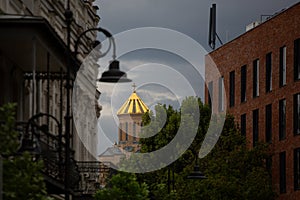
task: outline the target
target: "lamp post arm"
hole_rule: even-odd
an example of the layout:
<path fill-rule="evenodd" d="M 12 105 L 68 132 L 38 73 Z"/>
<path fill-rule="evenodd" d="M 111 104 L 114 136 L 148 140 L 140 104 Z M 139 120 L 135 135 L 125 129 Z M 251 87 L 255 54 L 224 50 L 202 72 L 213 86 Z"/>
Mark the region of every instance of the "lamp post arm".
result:
<path fill-rule="evenodd" d="M 31 123 L 32 125 L 34 120 L 39 118 L 45 116 L 52 118 L 57 124 L 60 132 L 61 130 L 61 125 L 59 121 L 52 115 L 47 113 L 39 113 L 33 116 L 29 119 L 27 124 L 26 127 L 26 132 L 24 133 L 29 134 L 29 126 Z"/>
<path fill-rule="evenodd" d="M 108 38 L 109 38 L 110 43 L 112 43 L 113 47 L 113 60 L 115 60 L 116 56 L 116 46 L 115 41 L 111 33 L 105 29 L 104 29 L 100 27 L 96 28 L 93 28 L 86 30 L 79 35 L 75 43 L 74 54 L 76 57 L 78 53 L 78 48 L 81 38 L 87 33 L 93 31 L 97 31 L 101 32 Z M 107 51 L 106 51 L 102 57 L 106 55 L 110 49 L 111 45 L 112 44 L 110 44 Z"/>
<path fill-rule="evenodd" d="M 81 38 L 87 33 L 92 31 L 96 31 L 100 29 L 98 28 L 92 28 L 87 30 L 86 30 L 79 35 L 75 43 L 75 45 L 74 49 L 75 47 L 74 52 L 75 56 L 77 56 L 78 52 L 78 48 L 80 41 Z"/>
<path fill-rule="evenodd" d="M 113 49 L 113 56 L 112 54 L 113 60 L 116 60 L 116 46 L 115 41 L 113 37 L 110 37 L 111 43 L 112 41 Z"/>

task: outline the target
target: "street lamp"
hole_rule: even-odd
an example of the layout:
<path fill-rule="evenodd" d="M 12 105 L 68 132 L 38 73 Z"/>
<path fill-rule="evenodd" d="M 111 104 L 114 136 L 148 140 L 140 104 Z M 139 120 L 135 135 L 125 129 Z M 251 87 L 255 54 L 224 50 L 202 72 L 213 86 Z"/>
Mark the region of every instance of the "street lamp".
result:
<path fill-rule="evenodd" d="M 31 155 L 38 156 L 42 153 L 40 146 L 38 139 L 39 140 L 40 135 L 35 132 L 35 128 L 48 134 L 49 128 L 47 124 L 39 125 L 34 121 L 42 117 L 52 118 L 57 124 L 58 128 L 59 135 L 61 135 L 62 129 L 60 122 L 53 115 L 46 113 L 38 113 L 30 118 L 27 123 L 26 126 L 25 133 L 22 137 L 21 142 L 21 144 L 17 152 L 18 154 L 22 153 L 26 151 L 30 153 Z M 31 139 L 30 137 L 29 128 L 31 125 Z M 58 141 L 61 142 L 61 139 Z"/>
<path fill-rule="evenodd" d="M 196 157 L 196 161 L 194 166 L 194 170 L 187 176 L 187 179 L 199 179 L 197 180 L 207 179 L 207 178 L 204 174 L 204 173 L 200 171 L 200 168 L 198 162 L 198 158 L 197 154 L 194 153 L 195 157 Z"/>
<path fill-rule="evenodd" d="M 201 179 L 199 180 L 203 179 L 207 179 L 207 178 L 200 170 L 199 165 L 195 165 L 194 167 L 194 171 L 190 173 L 187 177 L 187 179 Z"/>
<path fill-rule="evenodd" d="M 92 28 L 85 31 L 80 34 L 76 42 L 75 43 L 75 49 L 74 53 L 76 57 L 78 53 L 78 46 L 80 42 L 80 39 L 87 33 L 93 31 L 97 31 L 102 33 L 107 37 L 109 41 L 109 45 L 107 50 L 99 56 L 101 57 L 99 58 L 106 56 L 112 46 L 113 51 L 113 55 L 112 56 L 113 60 L 111 61 L 110 62 L 109 66 L 109 70 L 106 71 L 102 73 L 102 77 L 98 80 L 101 82 L 108 82 L 113 83 L 120 82 L 122 83 L 127 82 L 131 82 L 131 80 L 127 78 L 127 77 L 126 73 L 120 70 L 119 63 L 120 63 L 116 58 L 116 47 L 115 40 L 111 33 L 105 29 L 104 29 L 100 27 L 96 28 Z"/>

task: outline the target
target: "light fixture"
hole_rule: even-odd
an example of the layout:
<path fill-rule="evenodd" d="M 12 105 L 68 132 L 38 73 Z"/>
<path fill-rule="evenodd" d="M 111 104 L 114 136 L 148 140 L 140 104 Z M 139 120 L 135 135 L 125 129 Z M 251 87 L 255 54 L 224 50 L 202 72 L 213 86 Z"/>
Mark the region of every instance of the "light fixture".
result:
<path fill-rule="evenodd" d="M 196 179 L 200 180 L 203 179 L 207 179 L 207 178 L 204 174 L 204 173 L 200 171 L 200 168 L 198 162 L 198 157 L 196 152 L 194 151 L 192 151 L 194 156 L 195 156 L 196 160 L 195 162 L 194 169 L 187 177 L 187 179 Z"/>
<path fill-rule="evenodd" d="M 190 173 L 187 177 L 187 179 L 207 179 L 207 178 L 200 170 L 199 166 L 197 165 L 194 166 L 194 171 Z"/>
<path fill-rule="evenodd" d="M 101 82 L 117 83 L 118 82 L 124 83 L 125 82 L 131 82 L 131 80 L 127 78 L 127 76 L 125 72 L 121 71 L 119 67 L 120 63 L 116 58 L 116 46 L 114 38 L 110 32 L 105 29 L 99 27 L 97 28 L 92 28 L 87 30 L 80 34 L 76 42 L 75 43 L 75 52 L 74 50 L 75 57 L 78 53 L 78 46 L 81 38 L 88 32 L 93 31 L 97 31 L 102 33 L 107 37 L 109 41 L 109 45 L 107 50 L 104 52 L 100 54 L 102 55 L 98 58 L 105 57 L 110 50 L 112 46 L 113 49 L 113 53 L 112 57 L 113 59 L 114 60 L 110 61 L 109 68 L 107 71 L 103 72 L 101 78 L 97 80 Z M 95 41 L 97 42 L 93 45 L 101 45 L 99 41 Z"/>
<path fill-rule="evenodd" d="M 126 82 L 131 82 L 131 80 L 127 78 L 127 77 L 126 73 L 120 70 L 119 66 L 120 62 L 118 60 L 115 60 L 111 61 L 109 66 L 109 70 L 103 72 L 101 78 L 98 80 L 101 82 L 108 82 L 112 83 L 119 82 L 123 83 Z"/>

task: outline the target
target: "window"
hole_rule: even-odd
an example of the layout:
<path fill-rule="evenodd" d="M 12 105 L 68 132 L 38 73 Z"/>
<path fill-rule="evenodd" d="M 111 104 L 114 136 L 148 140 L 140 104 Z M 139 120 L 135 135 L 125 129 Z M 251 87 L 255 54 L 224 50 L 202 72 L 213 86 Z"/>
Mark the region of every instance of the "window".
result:
<path fill-rule="evenodd" d="M 212 108 L 213 94 L 213 81 L 210 81 L 208 84 L 208 103 L 210 107 L 211 108 Z"/>
<path fill-rule="evenodd" d="M 280 48 L 280 81 L 279 85 L 282 86 L 286 85 L 286 46 L 284 46 Z"/>
<path fill-rule="evenodd" d="M 122 124 L 120 122 L 119 129 L 119 141 L 122 141 Z"/>
<path fill-rule="evenodd" d="M 266 159 L 266 169 L 270 176 L 272 176 L 272 156 L 268 156 Z"/>
<path fill-rule="evenodd" d="M 128 141 L 128 122 L 126 122 L 125 125 L 125 131 L 126 133 L 125 140 Z"/>
<path fill-rule="evenodd" d="M 256 145 L 258 141 L 259 131 L 259 110 L 257 109 L 253 111 L 253 125 L 252 123 L 253 127 L 253 146 L 257 146 Z"/>
<path fill-rule="evenodd" d="M 294 134 L 299 135 L 300 133 L 300 93 L 294 95 Z"/>
<path fill-rule="evenodd" d="M 246 88 L 247 76 L 246 78 L 247 74 L 247 68 L 245 64 L 243 67 L 242 65 L 241 72 L 241 102 L 245 102 L 246 100 Z"/>
<path fill-rule="evenodd" d="M 286 135 L 286 101 L 287 100 L 283 99 L 279 101 L 279 140 L 281 140 L 285 139 Z"/>
<path fill-rule="evenodd" d="M 286 193 L 286 154 L 285 152 L 281 152 L 279 157 L 280 161 L 279 166 L 280 164 L 279 168 L 281 169 L 279 169 L 280 177 L 279 176 L 280 180 L 280 193 Z"/>
<path fill-rule="evenodd" d="M 135 142 L 136 138 L 136 124 L 137 123 L 133 122 L 133 139 Z"/>
<path fill-rule="evenodd" d="M 272 91 L 272 53 L 268 53 L 266 56 L 266 92 L 268 92 Z"/>
<path fill-rule="evenodd" d="M 241 135 L 246 136 L 246 114 L 242 114 L 244 115 L 241 115 L 240 130 L 241 128 Z"/>
<path fill-rule="evenodd" d="M 258 97 L 259 95 L 259 61 L 258 59 L 254 61 L 253 62 L 253 97 Z"/>
<path fill-rule="evenodd" d="M 272 141 L 272 104 L 270 104 L 265 107 L 265 130 L 266 142 L 271 143 Z"/>
<path fill-rule="evenodd" d="M 298 149 L 294 149 L 294 189 L 296 190 L 300 190 L 300 148 L 296 148 Z"/>
<path fill-rule="evenodd" d="M 223 76 L 219 78 L 219 110 L 220 112 L 224 110 L 224 96 L 223 98 L 224 94 L 224 84 L 223 80 L 224 82 L 224 78 Z"/>
<path fill-rule="evenodd" d="M 299 80 L 300 78 L 300 38 L 294 41 L 294 78 L 295 80 Z"/>
<path fill-rule="evenodd" d="M 235 71 L 231 71 L 230 74 L 230 107 L 233 107 L 235 102 Z"/>

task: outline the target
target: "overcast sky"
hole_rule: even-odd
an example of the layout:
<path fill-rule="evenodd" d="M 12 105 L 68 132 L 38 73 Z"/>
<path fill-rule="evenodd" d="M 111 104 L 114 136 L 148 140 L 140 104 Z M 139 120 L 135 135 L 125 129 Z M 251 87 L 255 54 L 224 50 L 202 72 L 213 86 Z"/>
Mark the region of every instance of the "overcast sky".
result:
<path fill-rule="evenodd" d="M 203 45 L 208 52 L 210 50 L 207 45 L 208 32 L 209 10 L 212 3 L 217 3 L 217 31 L 223 42 L 230 40 L 241 34 L 245 31 L 245 26 L 255 21 L 260 21 L 261 15 L 271 15 L 298 2 L 297 0 L 214 0 L 216 1 L 208 0 L 97 0 L 96 2 L 100 9 L 99 12 L 101 19 L 100 25 L 108 29 L 113 33 L 121 32 L 129 29 L 148 26 L 161 27 L 177 30 L 191 37 Z"/>
<path fill-rule="evenodd" d="M 136 28 L 147 27 L 158 27 L 170 29 L 180 32 L 197 41 L 204 48 L 205 52 L 199 52 L 199 55 L 203 56 L 212 50 L 208 47 L 209 9 L 213 3 L 217 3 L 217 32 L 224 44 L 225 43 L 244 33 L 247 25 L 253 22 L 261 20 L 261 15 L 272 15 L 298 2 L 294 0 L 219 0 L 215 1 L 207 0 L 96 0 L 96 4 L 100 7 L 99 14 L 101 18 L 100 26 L 109 30 L 111 33 L 116 34 Z M 163 51 L 160 49 L 141 49 L 136 52 L 134 48 L 133 51 L 122 55 L 117 51 L 121 65 L 121 70 L 126 71 L 128 76 L 137 84 L 137 92 L 142 98 L 148 106 L 152 108 L 157 103 L 168 103 L 176 107 L 180 106 L 180 102 L 187 94 L 187 85 L 182 84 L 185 80 L 181 81 L 181 74 L 186 78 L 197 96 L 203 98 L 203 80 L 197 71 L 191 67 L 191 63 L 185 57 L 181 57 L 172 52 Z M 118 140 L 117 135 L 117 131 L 118 121 L 116 116 L 116 112 L 130 95 L 132 91 L 131 84 L 114 85 L 101 83 L 99 86 L 101 92 L 100 103 L 103 107 L 100 120 L 101 132 L 109 138 L 111 143 Z M 130 41 L 117 40 L 117 50 L 125 46 L 130 45 Z M 163 80 L 176 85 L 176 89 L 172 89 L 166 84 L 161 84 Z M 110 58 L 102 58 L 101 66 L 108 62 Z M 178 42 L 178 49 L 182 48 L 182 43 Z M 105 148 L 102 139 L 99 145 Z M 136 37 L 146 38 L 145 34 Z M 161 40 L 158 36 L 157 41 L 153 41 L 154 43 Z M 174 68 L 176 72 L 172 71 L 169 67 Z M 190 54 L 195 53 L 192 48 Z M 106 140 L 105 144 L 110 144 Z"/>

